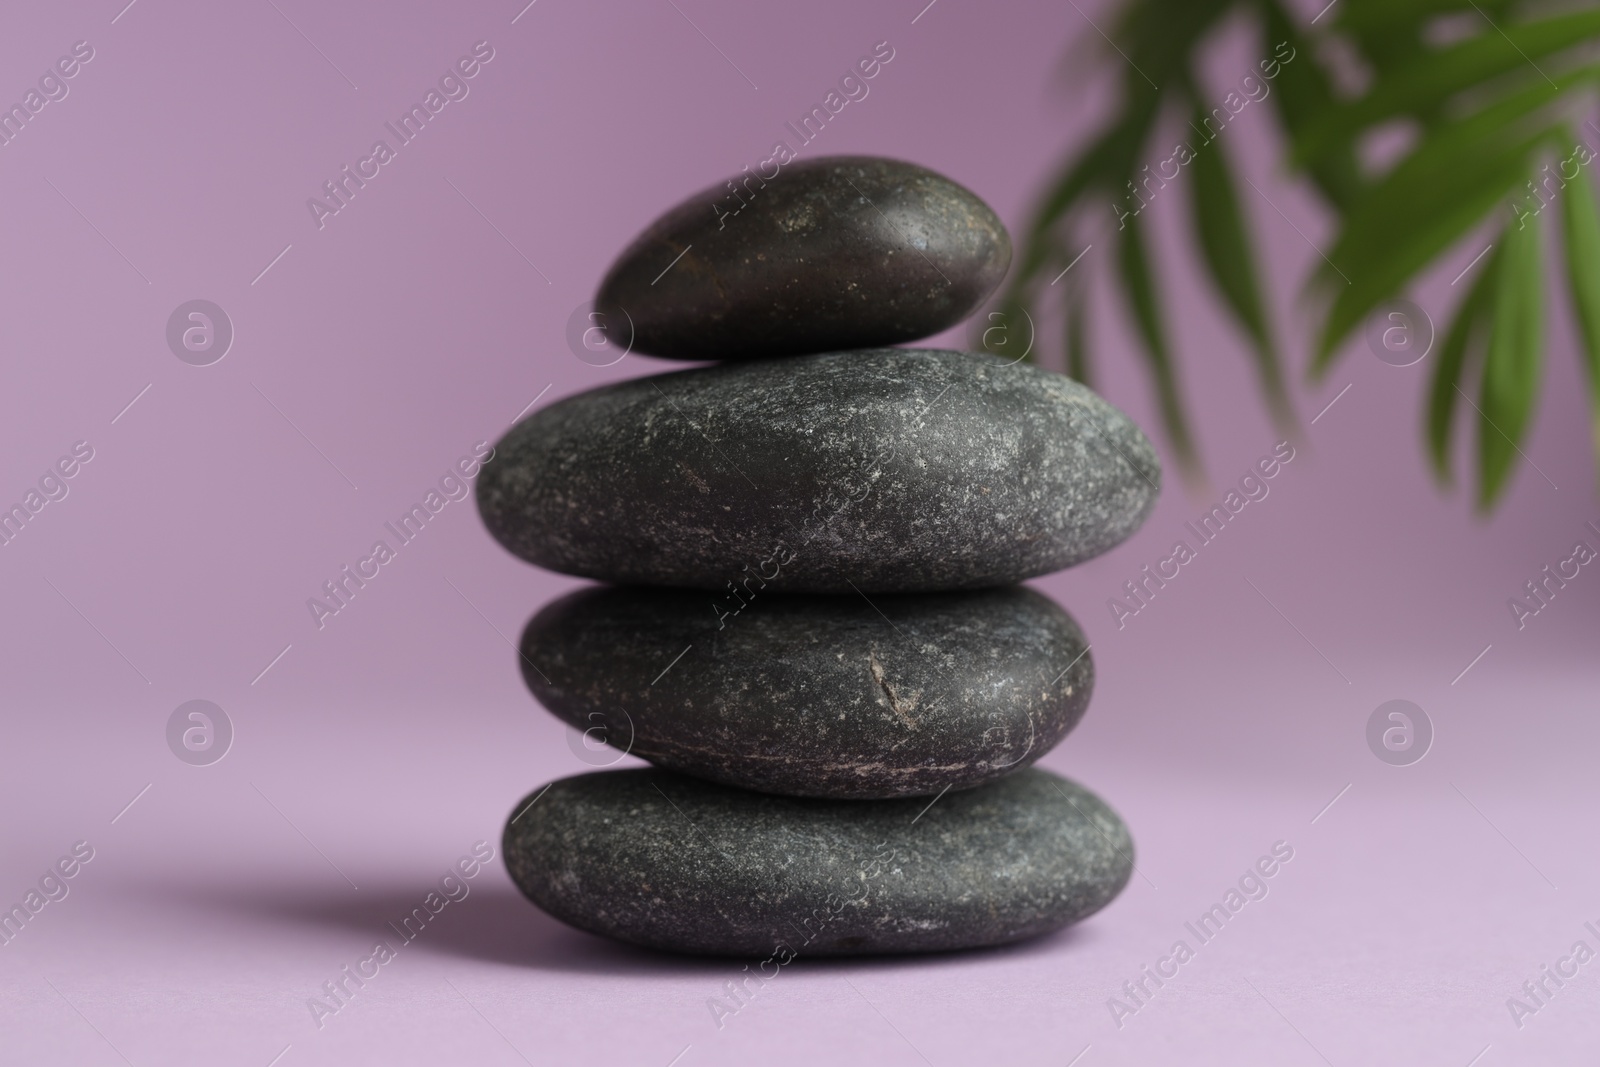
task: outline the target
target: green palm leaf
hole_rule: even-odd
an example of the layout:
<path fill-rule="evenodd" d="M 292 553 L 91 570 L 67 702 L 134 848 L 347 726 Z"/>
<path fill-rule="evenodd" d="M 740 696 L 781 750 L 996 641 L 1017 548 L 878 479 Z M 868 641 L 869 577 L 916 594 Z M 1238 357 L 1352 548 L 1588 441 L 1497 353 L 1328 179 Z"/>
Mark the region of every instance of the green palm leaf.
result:
<path fill-rule="evenodd" d="M 1342 28 L 1365 35 L 1414 33 L 1431 18 L 1454 13 L 1499 14 L 1516 0 L 1342 0 L 1337 10 L 1337 22 Z"/>
<path fill-rule="evenodd" d="M 1377 305 L 1402 290 L 1404 286 L 1485 217 L 1525 173 L 1532 143 L 1497 152 L 1458 160 L 1457 180 L 1441 180 L 1438 199 L 1412 198 L 1410 214 L 1390 209 L 1380 213 L 1392 224 L 1386 228 L 1373 218 L 1341 240 L 1330 256 L 1347 265 L 1346 287 L 1338 291 L 1323 328 L 1312 371 L 1320 376 L 1332 363 L 1339 345 Z"/>
<path fill-rule="evenodd" d="M 1320 375 L 1330 366 L 1338 345 L 1377 304 L 1401 291 L 1407 283 L 1480 221 L 1517 182 L 1526 178 L 1529 158 L 1540 143 L 1552 139 L 1559 127 L 1538 125 L 1539 114 L 1571 87 L 1594 76 L 1592 69 L 1563 76 L 1554 87 L 1542 83 L 1519 91 L 1464 118 L 1438 128 L 1362 197 L 1347 215 L 1338 241 L 1327 257 L 1339 267 L 1319 273 L 1317 285 L 1336 292 L 1324 324 L 1312 372 Z"/>
<path fill-rule="evenodd" d="M 1091 357 L 1087 341 L 1088 308 L 1083 285 L 1069 283 L 1064 300 L 1064 346 L 1067 359 L 1067 372 L 1069 376 L 1089 387 L 1093 388 Z"/>
<path fill-rule="evenodd" d="M 1542 363 L 1539 236 L 1518 222 L 1536 216 L 1554 185 L 1546 168 L 1523 196 L 1520 187 L 1578 107 L 1592 104 L 1600 81 L 1600 1 L 1588 0 L 1340 0 L 1309 19 L 1288 0 L 1115 0 L 1111 19 L 1083 34 L 1119 71 L 1122 99 L 1096 138 L 1065 161 L 1031 219 L 1002 306 L 1029 311 L 1059 270 L 1110 209 L 1116 227 L 1114 263 L 1086 262 L 1062 296 L 1061 344 L 1071 374 L 1089 377 L 1083 274 L 1109 269 L 1126 302 L 1166 431 L 1186 478 L 1199 470 L 1145 235 L 1125 189 L 1143 177 L 1155 137 L 1175 113 L 1206 112 L 1216 96 L 1195 73 L 1207 68 L 1212 33 L 1238 15 L 1254 20 L 1259 61 L 1238 70 L 1262 77 L 1293 165 L 1332 210 L 1332 235 L 1307 287 L 1320 303 L 1311 366 L 1313 379 L 1329 369 L 1344 341 L 1385 301 L 1397 296 L 1476 230 L 1504 230 L 1457 308 L 1435 359 L 1424 421 L 1427 450 L 1440 479 L 1447 481 L 1458 410 L 1478 408 L 1476 471 L 1480 503 L 1488 507 L 1503 495 L 1533 416 Z M 1238 324 L 1271 413 L 1285 425 L 1292 418 L 1264 282 L 1228 153 L 1208 142 L 1168 181 L 1192 181 L 1193 244 L 1224 308 Z M 1578 319 L 1594 414 L 1594 451 L 1600 463 L 1600 214 L 1591 185 L 1561 185 L 1566 273 Z M 1390 130 L 1415 137 L 1393 160 L 1382 139 Z M 1363 162 L 1380 147 L 1391 162 Z M 1109 47 L 1098 48 L 1099 26 L 1107 27 Z"/>
<path fill-rule="evenodd" d="M 1199 475 L 1198 458 L 1183 406 L 1159 310 L 1159 301 L 1150 271 L 1140 225 L 1135 217 L 1129 217 L 1119 235 L 1118 262 L 1122 283 L 1136 325 L 1143 341 L 1142 350 L 1155 381 L 1163 425 L 1185 477 L 1192 479 Z"/>
<path fill-rule="evenodd" d="M 1495 247 L 1457 307 L 1452 324 L 1436 355 L 1426 411 L 1426 436 L 1435 471 L 1441 481 L 1448 483 L 1452 480 L 1450 456 L 1455 414 L 1459 406 L 1460 386 L 1470 363 L 1480 355 L 1484 327 L 1488 320 L 1487 297 L 1495 288 L 1498 275 L 1502 237 L 1496 236 Z"/>
<path fill-rule="evenodd" d="M 1586 11 L 1528 23 L 1503 25 L 1450 47 L 1421 53 L 1352 103 L 1331 109 L 1301 131 L 1295 140 L 1294 159 L 1303 164 L 1335 146 L 1345 144 L 1361 130 L 1397 116 L 1432 113 L 1455 95 L 1508 72 L 1524 72 L 1543 83 L 1547 77 L 1537 67 L 1538 60 L 1573 48 L 1600 32 L 1600 11 Z"/>
<path fill-rule="evenodd" d="M 1592 183 L 1579 175 L 1562 190 L 1565 247 L 1568 277 L 1588 374 L 1595 454 L 1600 460 L 1600 216 L 1597 212 Z"/>
<path fill-rule="evenodd" d="M 1542 362 L 1542 288 L 1540 227 L 1534 224 L 1506 228 L 1501 262 L 1492 299 L 1493 320 L 1490 327 L 1479 401 L 1480 419 L 1478 438 L 1480 508 L 1487 510 L 1505 488 L 1522 440 L 1526 437 L 1537 392 Z"/>
<path fill-rule="evenodd" d="M 1224 147 L 1219 140 L 1200 146 L 1191 166 L 1190 187 L 1198 242 L 1213 280 L 1233 313 L 1249 337 L 1262 390 L 1280 427 L 1289 428 L 1296 423 L 1284 384 L 1278 355 L 1272 340 L 1252 249 Z M 1196 122 L 1204 117 L 1197 111 Z"/>
<path fill-rule="evenodd" d="M 1272 0 L 1264 5 L 1262 55 L 1271 55 L 1281 42 L 1293 50 L 1293 61 L 1281 65 L 1272 98 L 1284 129 L 1299 130 L 1335 105 L 1331 80 L 1312 58 L 1311 46 L 1279 2 Z M 1347 143 L 1323 152 L 1307 166 L 1308 172 L 1326 198 L 1340 210 L 1347 208 L 1357 196 L 1363 184 L 1352 146 Z"/>
<path fill-rule="evenodd" d="M 1139 152 L 1149 135 L 1158 111 L 1159 100 L 1152 94 L 1145 94 L 1131 104 L 1125 117 L 1098 136 L 1091 145 L 1048 191 L 1035 212 L 1010 289 L 1012 298 L 1033 279 L 1048 261 L 1053 249 L 1052 230 L 1087 192 L 1097 188 L 1108 192 L 1119 191 L 1124 177 L 1132 177 Z"/>

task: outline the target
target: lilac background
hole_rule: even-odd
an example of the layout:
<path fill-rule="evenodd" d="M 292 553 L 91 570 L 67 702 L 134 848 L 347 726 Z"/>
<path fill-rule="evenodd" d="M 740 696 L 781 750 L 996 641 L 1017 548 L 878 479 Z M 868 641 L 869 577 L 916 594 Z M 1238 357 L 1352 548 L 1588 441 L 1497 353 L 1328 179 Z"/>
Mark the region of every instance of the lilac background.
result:
<path fill-rule="evenodd" d="M 1600 921 L 1593 773 L 1600 579 L 1588 569 L 1520 633 L 1504 602 L 1600 520 L 1569 322 L 1553 311 L 1550 366 L 1530 458 L 1492 522 L 1429 483 L 1417 437 L 1427 363 L 1396 370 L 1355 344 L 1324 385 L 1296 387 L 1309 434 L 1273 487 L 1122 631 L 1104 604 L 1220 493 L 1186 493 L 1175 476 L 1147 527 L 1111 555 L 1036 584 L 1074 610 L 1092 637 L 1100 681 L 1088 719 L 1045 763 L 1101 792 L 1131 823 L 1141 872 L 1115 904 L 1072 932 L 1012 949 L 929 959 L 795 963 L 719 1031 L 706 1006 L 737 966 L 639 953 L 563 928 L 517 898 L 499 862 L 320 1031 L 305 1004 L 479 838 L 494 842 L 512 803 L 546 779 L 586 770 L 522 688 L 507 641 L 537 607 L 575 583 L 517 563 L 489 540 L 468 503 L 452 504 L 321 632 L 304 604 L 479 439 L 496 437 L 523 406 L 668 366 L 635 357 L 601 370 L 573 358 L 562 331 L 618 248 L 679 197 L 757 161 L 857 58 L 887 39 L 896 57 L 806 153 L 860 151 L 912 158 L 971 186 L 1017 227 L 1044 172 L 1108 104 L 1104 79 L 1062 75 L 1064 42 L 1099 40 L 1072 5 L 828 1 L 754 8 L 724 0 L 582 5 L 567 2 L 361 5 L 112 1 L 8 9 L 0 37 L 0 99 L 11 101 L 81 38 L 96 56 L 0 155 L 3 387 L 0 391 L 0 497 L 9 505 L 80 438 L 96 456 L 0 556 L 4 704 L 2 901 L 9 906 L 73 841 L 88 839 L 96 857 L 0 956 L 0 1062 L 259 1065 L 370 1062 L 820 1063 L 1210 1063 L 1535 1064 L 1592 1048 L 1600 963 L 1590 963 L 1519 1031 L 1504 1002 Z M 1172 322 L 1211 475 L 1230 482 L 1273 445 L 1236 333 L 1218 317 L 1188 251 L 1184 197 L 1174 188 L 1151 206 L 1163 274 L 1182 312 Z M 1267 198 L 1249 202 L 1296 367 L 1308 327 L 1296 289 L 1328 228 L 1311 197 L 1282 178 L 1264 107 L 1229 128 L 1230 149 Z M 475 42 L 487 39 L 496 56 L 429 128 L 319 232 L 304 203 Z M 1296 856 L 1229 926 L 1119 1031 L 1105 1005 L 1280 838 Z M 1098 292 L 1095 336 L 1104 393 L 1149 428 L 1157 422 L 1110 292 Z M 200 369 L 174 359 L 162 334 L 172 308 L 199 296 L 225 307 L 238 334 L 225 360 Z M 1425 707 L 1438 733 L 1426 760 L 1394 769 L 1366 750 L 1367 715 L 1396 696 Z M 166 750 L 167 715 L 193 697 L 222 704 L 238 734 L 224 761 L 195 769 Z M 1416 296 L 1441 319 L 1478 242 L 1468 242 Z M 1233 38 L 1211 57 L 1218 95 L 1249 62 Z"/>

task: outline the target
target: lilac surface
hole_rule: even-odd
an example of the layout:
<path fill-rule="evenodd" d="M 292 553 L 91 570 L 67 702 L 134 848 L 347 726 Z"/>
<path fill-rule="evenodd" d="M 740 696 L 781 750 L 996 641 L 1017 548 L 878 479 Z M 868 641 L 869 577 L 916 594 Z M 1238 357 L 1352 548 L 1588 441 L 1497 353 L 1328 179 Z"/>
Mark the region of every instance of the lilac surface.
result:
<path fill-rule="evenodd" d="M 1544 1064 L 1592 1047 L 1600 965 L 1591 961 L 1519 1028 L 1505 1002 L 1600 923 L 1600 868 L 1591 849 L 1600 578 L 1587 568 L 1520 632 L 1505 601 L 1600 521 L 1569 322 L 1556 314 L 1539 426 L 1504 507 L 1487 523 L 1428 483 L 1417 438 L 1425 362 L 1393 369 L 1356 344 L 1326 383 L 1298 391 L 1307 437 L 1270 489 L 1121 630 L 1104 605 L 1278 439 L 1261 415 L 1240 343 L 1192 273 L 1178 189 L 1152 203 L 1161 267 L 1182 310 L 1173 324 L 1216 491 L 1186 494 L 1175 477 L 1147 527 L 1111 555 L 1036 584 L 1074 610 L 1094 642 L 1098 687 L 1084 724 L 1044 762 L 1102 794 L 1132 825 L 1141 873 L 1109 909 L 1063 936 L 1001 952 L 865 963 L 796 961 L 719 1030 L 707 1006 L 736 968 L 632 952 L 562 928 L 516 898 L 497 861 L 320 1030 L 306 1003 L 410 909 L 475 840 L 495 841 L 510 804 L 541 780 L 588 769 L 522 689 L 508 641 L 530 613 L 575 583 L 521 565 L 492 544 L 467 503 L 452 503 L 320 631 L 305 604 L 479 440 L 495 438 L 524 406 L 669 365 L 634 358 L 597 370 L 568 353 L 563 329 L 618 249 L 666 204 L 771 153 L 772 142 L 879 40 L 896 56 L 806 151 L 896 154 L 938 169 L 983 195 L 1015 228 L 1042 173 L 1106 102 L 1101 82 L 1058 78 L 1062 42 L 1098 39 L 1070 5 L 834 2 L 756 10 L 723 0 L 625 4 L 317 5 L 116 0 L 9 10 L 0 43 L 0 99 L 13 100 L 79 39 L 96 55 L 1 153 L 4 385 L 0 393 L 0 499 L 14 501 L 80 439 L 95 456 L 0 554 L 5 699 L 1 900 L 12 903 L 79 839 L 96 855 L 0 954 L 0 1062 L 105 1064 L 425 1062 L 764 1063 L 1208 1063 Z M 1262 195 L 1252 204 L 1286 336 L 1306 335 L 1293 295 L 1328 228 L 1311 198 L 1281 180 L 1264 113 L 1246 114 L 1227 132 Z M 480 39 L 496 56 L 429 128 L 319 231 L 304 203 Z M 1296 855 L 1232 921 L 1119 1029 L 1107 1004 L 1279 839 Z M 1157 423 L 1110 293 L 1100 292 L 1095 328 L 1105 395 L 1151 429 Z M 1426 708 L 1438 735 L 1422 763 L 1390 768 L 1366 750 L 1367 715 L 1397 696 Z M 172 709 L 196 697 L 223 705 L 237 729 L 231 752 L 209 768 L 179 763 L 163 736 Z M 238 332 L 226 359 L 192 368 L 166 349 L 167 315 L 194 297 L 220 303 Z M 1480 243 L 1467 242 L 1417 294 L 1439 320 Z M 1247 63 L 1234 39 L 1212 57 L 1219 94 Z"/>

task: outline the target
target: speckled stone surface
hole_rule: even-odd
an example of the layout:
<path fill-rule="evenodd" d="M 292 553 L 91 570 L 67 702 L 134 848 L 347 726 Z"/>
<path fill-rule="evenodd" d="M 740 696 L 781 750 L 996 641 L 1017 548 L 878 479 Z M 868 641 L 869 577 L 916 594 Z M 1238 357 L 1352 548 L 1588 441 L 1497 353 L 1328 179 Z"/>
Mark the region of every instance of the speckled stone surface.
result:
<path fill-rule="evenodd" d="M 694 195 L 655 222 L 616 260 L 595 298 L 614 343 L 630 321 L 634 351 L 673 358 L 705 360 L 766 357 L 907 342 L 940 332 L 969 315 L 1001 282 L 1011 258 L 1010 240 L 998 216 L 968 190 L 918 165 L 871 157 L 833 157 L 790 163 L 770 181 L 740 176 L 736 193 L 723 183 Z"/>
<path fill-rule="evenodd" d="M 491 534 L 516 555 L 549 569 L 605 581 L 724 590 L 754 574 L 781 592 L 867 593 L 977 588 L 1014 582 L 1064 568 L 1109 549 L 1135 531 L 1154 506 L 1161 474 L 1154 448 L 1131 420 L 1084 387 L 1061 375 L 979 354 L 943 350 L 879 349 L 715 366 L 626 381 L 564 399 L 535 413 L 508 432 L 476 484 L 479 509 Z"/>
<path fill-rule="evenodd" d="M 521 643 L 523 677 L 541 703 L 591 739 L 682 773 L 762 792 L 814 797 L 888 798 L 970 787 L 1026 767 L 1054 746 L 1082 717 L 1093 685 L 1093 669 L 1083 633 L 1068 614 L 1043 595 L 1020 586 L 962 593 L 880 595 L 870 604 L 860 597 L 765 594 L 756 580 L 743 591 L 749 602 L 701 591 L 609 587 L 581 590 L 547 606 L 527 625 Z"/>
<path fill-rule="evenodd" d="M 859 801 L 795 799 L 748 792 L 653 769 L 598 772 L 561 780 L 519 802 L 505 830 L 503 856 L 513 880 L 536 905 L 573 926 L 619 940 L 679 952 L 762 958 L 936 951 L 1007 943 L 1052 931 L 1094 913 L 1115 897 L 1131 876 L 1134 849 L 1123 821 L 1096 796 L 1066 779 L 1036 768 L 942 798 Z"/>

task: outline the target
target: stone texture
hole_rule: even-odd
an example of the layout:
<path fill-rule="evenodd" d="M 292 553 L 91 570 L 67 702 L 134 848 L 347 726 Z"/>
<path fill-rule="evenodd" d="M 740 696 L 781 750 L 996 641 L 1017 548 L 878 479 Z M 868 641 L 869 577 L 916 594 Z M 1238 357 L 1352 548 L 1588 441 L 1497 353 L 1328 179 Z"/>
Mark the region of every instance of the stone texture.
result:
<path fill-rule="evenodd" d="M 1115 546 L 1138 527 L 1155 504 L 1161 469 L 1151 444 L 1129 418 L 1066 376 L 984 355 L 940 350 L 883 349 L 728 364 L 626 381 L 567 398 L 535 413 L 508 432 L 477 482 L 478 507 L 490 532 L 514 554 L 552 570 L 606 581 L 722 590 L 755 574 L 782 592 L 876 593 L 978 588 L 1014 582 L 1064 568 Z"/>
<path fill-rule="evenodd" d="M 672 770 L 760 792 L 835 798 L 888 798 L 967 788 L 1018 770 L 1044 755 L 1078 722 L 1089 701 L 1094 672 L 1082 632 L 1066 611 L 1036 592 L 1018 586 L 963 593 L 880 595 L 870 604 L 861 597 L 766 594 L 753 581 L 741 600 L 700 591 L 612 587 L 583 589 L 546 607 L 528 624 L 521 641 L 523 678 L 543 705 L 590 738 Z"/>
<path fill-rule="evenodd" d="M 1002 944 L 1052 931 L 1094 913 L 1117 895 L 1132 873 L 1132 844 L 1122 820 L 1097 797 L 1067 780 L 1034 767 L 975 789 L 948 793 L 930 806 L 924 798 L 869 801 L 808 800 L 751 793 L 650 768 L 597 772 L 558 781 L 519 802 L 504 834 L 504 860 L 518 888 L 548 913 L 578 928 L 627 942 L 679 952 L 775 958 L 769 969 L 798 956 L 922 952 Z"/>
<path fill-rule="evenodd" d="M 892 344 L 929 336 L 954 325 L 975 310 L 1003 278 L 1011 257 L 1010 239 L 997 216 L 972 193 L 936 173 L 912 164 L 870 157 L 831 157 L 789 164 L 769 183 L 753 177 L 735 196 L 725 183 L 700 192 L 658 219 L 618 258 L 595 298 L 612 339 L 631 322 L 633 351 L 678 359 L 714 360 L 777 356 Z"/>

